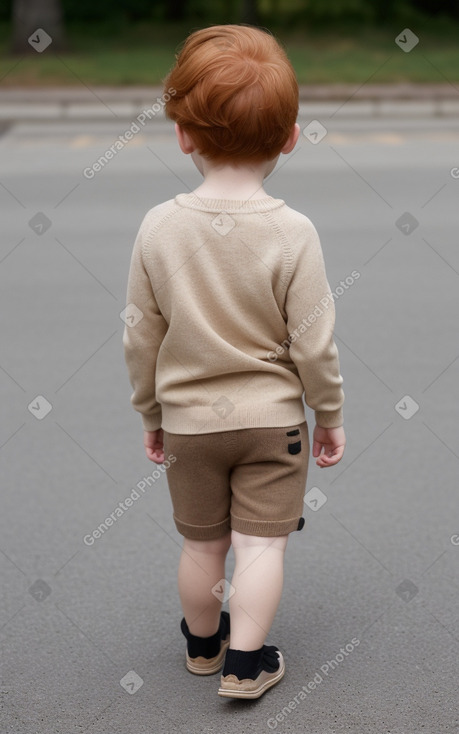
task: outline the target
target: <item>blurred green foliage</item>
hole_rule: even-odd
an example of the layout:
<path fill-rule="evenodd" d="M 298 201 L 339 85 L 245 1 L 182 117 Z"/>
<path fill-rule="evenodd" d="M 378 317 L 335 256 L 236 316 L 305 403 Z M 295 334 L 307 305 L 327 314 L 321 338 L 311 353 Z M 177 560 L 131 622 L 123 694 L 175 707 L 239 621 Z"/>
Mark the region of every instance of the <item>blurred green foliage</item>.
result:
<path fill-rule="evenodd" d="M 248 7 L 252 4 L 257 10 L 262 23 L 291 26 L 299 22 L 317 26 L 345 23 L 360 23 L 375 24 L 394 21 L 421 22 L 429 19 L 448 18 L 459 20 L 459 0 L 253 0 L 251 4 L 246 0 L 61 0 L 66 22 L 112 21 L 119 22 L 191 20 L 196 22 L 215 23 L 243 22 Z M 14 0 L 0 0 L 0 20 L 6 21 L 10 19 Z"/>
<path fill-rule="evenodd" d="M 49 53 L 26 55 L 18 62 L 17 58 L 8 56 L 10 31 L 7 23 L 0 23 L 0 60 L 3 73 L 2 86 L 17 87 L 77 85 L 84 79 L 85 84 L 130 85 L 144 85 L 159 84 L 173 65 L 175 54 L 190 31 L 205 24 L 190 22 L 143 21 L 127 23 L 112 20 L 110 25 L 106 22 L 75 22 L 67 25 L 68 49 L 63 63 L 60 55 Z M 362 23 L 345 30 L 341 26 L 330 29 L 314 29 L 298 24 L 293 28 L 285 29 L 269 27 L 286 48 L 300 83 L 313 84 L 346 83 L 361 85 L 370 78 L 375 83 L 444 83 L 448 80 L 454 88 L 459 82 L 459 46 L 457 42 L 457 24 L 444 22 L 442 33 L 426 28 L 421 32 L 417 24 L 412 27 L 421 37 L 421 43 L 410 53 L 403 53 L 393 42 L 403 26 L 370 28 Z"/>

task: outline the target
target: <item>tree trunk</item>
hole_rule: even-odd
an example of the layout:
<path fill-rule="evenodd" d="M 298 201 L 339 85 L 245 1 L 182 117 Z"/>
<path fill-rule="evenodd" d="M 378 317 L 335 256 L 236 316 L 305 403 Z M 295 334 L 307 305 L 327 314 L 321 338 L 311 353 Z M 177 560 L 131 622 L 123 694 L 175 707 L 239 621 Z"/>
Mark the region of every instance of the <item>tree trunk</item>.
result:
<path fill-rule="evenodd" d="M 171 21 L 180 21 L 185 19 L 186 11 L 187 0 L 167 0 L 166 4 L 165 15 L 166 20 Z"/>
<path fill-rule="evenodd" d="M 64 51 L 66 46 L 64 33 L 62 8 L 60 0 L 13 0 L 12 11 L 12 23 L 13 33 L 11 47 L 11 53 L 33 53 L 44 51 L 48 45 L 52 47 L 53 51 Z"/>
<path fill-rule="evenodd" d="M 243 0 L 242 4 L 241 15 L 241 22 L 252 25 L 260 25 L 260 18 L 258 8 L 258 4 L 257 0 Z"/>

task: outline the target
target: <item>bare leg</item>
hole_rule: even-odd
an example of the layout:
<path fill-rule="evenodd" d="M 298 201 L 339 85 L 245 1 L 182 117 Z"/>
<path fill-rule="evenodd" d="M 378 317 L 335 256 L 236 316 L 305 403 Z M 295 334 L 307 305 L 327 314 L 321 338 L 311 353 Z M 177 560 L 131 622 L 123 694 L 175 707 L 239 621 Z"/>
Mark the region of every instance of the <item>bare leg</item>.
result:
<path fill-rule="evenodd" d="M 199 541 L 184 539 L 183 548 L 178 570 L 178 585 L 184 616 L 191 634 L 201 637 L 209 637 L 215 634 L 219 627 L 220 621 L 221 601 L 215 597 L 211 590 L 213 586 L 225 576 L 225 559 L 231 543 L 231 535 L 229 531 L 225 536 L 216 540 L 206 541 Z"/>
<path fill-rule="evenodd" d="M 232 540 L 236 561 L 232 584 L 235 590 L 229 601 L 231 621 L 230 648 L 234 650 L 253 651 L 262 648 L 273 621 L 280 601 L 283 585 L 283 564 L 288 535 L 279 537 L 258 537 L 246 535 L 232 530 Z"/>

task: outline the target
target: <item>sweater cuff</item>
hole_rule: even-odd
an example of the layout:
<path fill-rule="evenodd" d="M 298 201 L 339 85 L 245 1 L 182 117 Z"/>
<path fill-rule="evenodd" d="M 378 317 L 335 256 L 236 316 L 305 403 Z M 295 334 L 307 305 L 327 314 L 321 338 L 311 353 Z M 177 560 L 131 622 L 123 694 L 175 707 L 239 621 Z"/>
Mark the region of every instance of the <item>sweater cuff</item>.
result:
<path fill-rule="evenodd" d="M 315 419 L 316 423 L 319 427 L 328 428 L 332 428 L 339 427 L 343 426 L 344 421 L 343 414 L 343 408 L 341 407 L 334 411 L 315 411 Z"/>
<path fill-rule="evenodd" d="M 141 414 L 142 423 L 145 431 L 155 431 L 161 429 L 162 417 L 161 412 L 152 416 Z"/>

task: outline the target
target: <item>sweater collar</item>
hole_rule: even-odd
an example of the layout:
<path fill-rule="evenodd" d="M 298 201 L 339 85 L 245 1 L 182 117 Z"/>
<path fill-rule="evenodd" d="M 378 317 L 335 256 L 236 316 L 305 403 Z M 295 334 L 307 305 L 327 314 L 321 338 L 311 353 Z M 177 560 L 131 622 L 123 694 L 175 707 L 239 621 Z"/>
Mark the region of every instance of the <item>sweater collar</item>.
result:
<path fill-rule="evenodd" d="M 238 200 L 203 198 L 191 192 L 178 194 L 175 198 L 175 202 L 180 206 L 197 210 L 211 212 L 246 213 L 263 212 L 278 208 L 286 203 L 281 199 L 277 199 L 269 196 L 261 199 Z"/>

